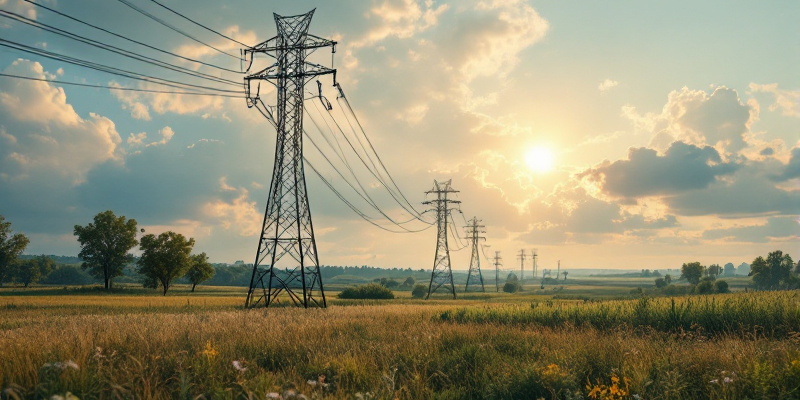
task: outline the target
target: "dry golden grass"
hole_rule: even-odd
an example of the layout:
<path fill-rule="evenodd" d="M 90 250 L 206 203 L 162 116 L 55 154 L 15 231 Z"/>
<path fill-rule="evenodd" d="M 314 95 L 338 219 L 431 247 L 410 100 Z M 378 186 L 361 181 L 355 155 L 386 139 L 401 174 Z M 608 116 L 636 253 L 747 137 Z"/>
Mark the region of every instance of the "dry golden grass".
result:
<path fill-rule="evenodd" d="M 489 322 L 442 322 L 441 314 L 458 308 L 489 309 L 505 307 L 500 300 L 456 300 L 399 304 L 384 301 L 369 305 L 333 302 L 328 309 L 281 308 L 241 310 L 241 296 L 192 296 L 188 307 L 185 296 L 84 295 L 78 296 L 0 296 L 0 387 L 23 397 L 38 398 L 70 392 L 83 399 L 120 397 L 125 398 L 259 398 L 293 389 L 316 398 L 389 398 L 412 399 L 439 398 L 584 398 L 595 385 L 611 386 L 612 375 L 629 380 L 629 394 L 649 399 L 712 398 L 797 398 L 800 394 L 800 342 L 797 335 L 778 338 L 726 335 L 708 336 L 698 332 L 669 333 L 625 328 L 601 330 L 567 325 L 547 328 L 533 324 L 497 324 Z"/>

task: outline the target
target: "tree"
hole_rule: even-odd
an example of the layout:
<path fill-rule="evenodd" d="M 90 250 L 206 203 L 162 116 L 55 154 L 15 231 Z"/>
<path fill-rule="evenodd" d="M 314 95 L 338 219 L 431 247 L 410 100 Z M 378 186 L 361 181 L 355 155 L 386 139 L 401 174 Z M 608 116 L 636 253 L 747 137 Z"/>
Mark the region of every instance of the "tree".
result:
<path fill-rule="evenodd" d="M 428 291 L 428 287 L 422 284 L 416 284 L 412 290 L 411 294 L 413 298 L 424 298 Z"/>
<path fill-rule="evenodd" d="M 565 271 L 561 273 L 564 275 L 564 281 L 566 281 L 568 273 L 568 271 Z"/>
<path fill-rule="evenodd" d="M 31 283 L 37 283 L 41 278 L 45 277 L 54 269 L 55 263 L 52 259 L 43 255 L 41 256 L 25 260 L 18 263 L 14 272 L 14 280 L 19 283 L 23 284 L 26 289 Z"/>
<path fill-rule="evenodd" d="M 769 255 L 765 259 L 759 255 L 750 265 L 751 270 L 749 276 L 751 276 L 757 288 L 762 289 L 776 289 L 789 284 L 792 280 L 792 269 L 794 262 L 788 254 L 784 254 L 779 250 L 767 254 Z"/>
<path fill-rule="evenodd" d="M 190 266 L 190 255 L 195 242 L 193 238 L 187 239 L 179 233 L 168 231 L 156 236 L 152 234 L 145 235 L 140 242 L 141 257 L 137 263 L 139 267 L 138 272 L 145 276 L 144 287 L 156 288 L 160 285 L 163 289 L 163 296 L 167 293 L 172 281 L 184 275 Z"/>
<path fill-rule="evenodd" d="M 706 275 L 711 278 L 714 279 L 722 272 L 722 268 L 717 264 L 711 264 L 706 270 Z"/>
<path fill-rule="evenodd" d="M 664 280 L 667 285 L 671 284 L 672 282 L 672 276 L 669 274 L 665 274 L 664 276 Z"/>
<path fill-rule="evenodd" d="M 405 287 L 412 287 L 415 285 L 416 281 L 414 277 L 413 276 L 410 276 L 403 282 L 402 286 Z"/>
<path fill-rule="evenodd" d="M 213 266 L 208 262 L 208 258 L 205 252 L 195 255 L 191 255 L 189 260 L 190 266 L 186 273 L 186 277 L 192 285 L 191 292 L 194 292 L 197 285 L 212 278 L 216 272 Z"/>
<path fill-rule="evenodd" d="M 723 270 L 723 276 L 734 276 L 736 272 L 736 268 L 735 268 L 734 264 L 729 262 L 724 265 Z"/>
<path fill-rule="evenodd" d="M 0 214 L 0 286 L 5 281 L 11 277 L 12 268 L 17 261 L 18 256 L 21 255 L 29 243 L 29 239 L 24 234 L 18 233 L 12 235 L 11 226 L 11 222 L 6 222 L 4 217 Z"/>
<path fill-rule="evenodd" d="M 698 262 L 693 262 L 689 263 L 685 263 L 682 265 L 681 272 L 682 273 L 681 277 L 685 279 L 692 284 L 698 284 L 703 274 L 705 267 Z"/>
<path fill-rule="evenodd" d="M 717 293 L 728 293 L 729 291 L 729 286 L 727 282 L 723 280 L 716 280 L 714 284 L 714 288 Z"/>
<path fill-rule="evenodd" d="M 112 211 L 108 210 L 97 214 L 94 218 L 94 222 L 85 226 L 75 225 L 74 233 L 81 245 L 79 256 L 83 261 L 81 267 L 88 270 L 92 275 L 103 280 L 105 289 L 111 289 L 112 279 L 123 274 L 124 265 L 133 261 L 133 256 L 127 252 L 138 244 L 136 239 L 137 223 L 135 219 L 127 219 L 123 216 L 117 217 Z"/>
<path fill-rule="evenodd" d="M 658 288 L 662 288 L 667 286 L 667 284 L 664 278 L 657 278 L 655 281 L 655 287 Z"/>
<path fill-rule="evenodd" d="M 503 291 L 507 293 L 516 293 L 522 288 L 517 280 L 509 280 L 504 284 L 503 289 Z"/>

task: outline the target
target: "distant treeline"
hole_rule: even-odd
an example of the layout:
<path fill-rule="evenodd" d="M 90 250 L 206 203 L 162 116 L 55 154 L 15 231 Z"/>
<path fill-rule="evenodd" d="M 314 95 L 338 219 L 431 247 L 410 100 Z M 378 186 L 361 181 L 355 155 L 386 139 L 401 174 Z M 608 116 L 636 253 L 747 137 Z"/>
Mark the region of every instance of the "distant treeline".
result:
<path fill-rule="evenodd" d="M 61 256 L 48 256 L 56 262 L 54 269 L 48 274 L 40 279 L 39 284 L 52 285 L 83 285 L 101 283 L 80 267 L 82 261 L 77 257 Z M 398 268 L 387 269 L 363 265 L 359 266 L 321 266 L 321 273 L 324 281 L 340 275 L 347 275 L 370 280 L 377 278 L 390 278 L 405 279 L 413 273 L 411 268 L 404 269 Z M 252 264 L 212 264 L 215 271 L 214 277 L 202 284 L 213 286 L 249 286 L 252 273 Z M 144 277 L 137 273 L 135 262 L 125 266 L 123 275 L 114 279 L 114 283 L 134 283 L 139 284 L 144 281 Z M 30 259 L 41 256 L 24 255 L 19 259 Z M 185 278 L 179 278 L 176 283 L 189 283 Z"/>

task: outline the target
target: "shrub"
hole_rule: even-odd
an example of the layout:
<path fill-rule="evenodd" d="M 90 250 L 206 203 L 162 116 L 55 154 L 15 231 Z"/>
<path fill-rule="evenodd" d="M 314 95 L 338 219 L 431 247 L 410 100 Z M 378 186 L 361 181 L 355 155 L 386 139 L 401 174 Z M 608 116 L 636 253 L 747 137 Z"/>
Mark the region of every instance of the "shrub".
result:
<path fill-rule="evenodd" d="M 667 286 L 667 283 L 665 279 L 663 278 L 657 278 L 655 281 L 655 287 L 658 288 L 662 288 Z"/>
<path fill-rule="evenodd" d="M 703 280 L 703 281 L 696 285 L 694 289 L 694 292 L 698 294 L 709 294 L 713 292 L 714 286 L 713 282 L 709 280 Z"/>
<path fill-rule="evenodd" d="M 719 280 L 714 283 L 716 293 L 728 293 L 729 291 L 729 286 L 727 282 L 723 280 Z"/>
<path fill-rule="evenodd" d="M 393 299 L 395 294 L 389 289 L 376 283 L 370 283 L 368 284 L 347 288 L 338 294 L 337 298 L 344 299 Z"/>
<path fill-rule="evenodd" d="M 421 298 L 425 297 L 428 291 L 428 287 L 422 284 L 416 284 L 413 289 L 411 293 L 412 297 L 415 298 Z"/>
<path fill-rule="evenodd" d="M 521 285 L 515 280 L 508 280 L 503 287 L 503 291 L 507 293 L 515 293 L 521 290 Z"/>

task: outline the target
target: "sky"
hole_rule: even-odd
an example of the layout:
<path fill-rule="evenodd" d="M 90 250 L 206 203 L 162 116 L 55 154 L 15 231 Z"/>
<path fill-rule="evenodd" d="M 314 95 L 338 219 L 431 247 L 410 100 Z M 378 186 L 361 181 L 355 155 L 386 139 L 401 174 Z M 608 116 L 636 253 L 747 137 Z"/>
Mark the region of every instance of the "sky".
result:
<path fill-rule="evenodd" d="M 465 0 L 240 1 L 162 0 L 165 6 L 249 46 L 275 36 L 274 14 L 297 15 L 316 9 L 309 32 L 338 42 L 334 62 L 338 80 L 374 148 L 404 196 L 420 211 L 435 181 L 451 181 L 461 208 L 453 217 L 461 237 L 450 237 L 453 270 L 468 270 L 470 252 L 462 248 L 465 220 L 477 217 L 485 227 L 485 255 L 499 251 L 506 269 L 518 267 L 517 253 L 536 249 L 540 268 L 609 268 L 678 268 L 685 262 L 741 264 L 778 249 L 800 259 L 800 1 L 577 1 Z M 245 99 L 112 90 L 0 77 L 0 215 L 32 240 L 26 254 L 77 255 L 79 248 L 72 227 L 88 224 L 97 213 L 107 210 L 135 219 L 149 234 L 172 230 L 196 239 L 195 252 L 206 252 L 212 262 L 253 261 L 267 199 L 275 150 L 275 130 L 257 110 L 246 106 Z M 213 76 L 242 83 L 247 63 L 237 59 L 243 46 L 192 24 L 148 0 L 127 0 L 229 56 L 156 23 L 117 0 L 35 1 L 80 20 L 165 50 L 231 70 L 225 71 L 158 53 L 101 32 L 21 0 L 0 0 L 0 10 Z M 350 210 L 315 174 L 305 170 L 320 264 L 431 269 L 436 248 L 436 228 L 414 233 L 394 233 L 375 227 Z M 242 88 L 209 82 L 122 57 L 7 18 L 0 18 L 0 39 L 150 75 L 234 90 Z M 5 74 L 114 87 L 175 90 L 0 46 L 0 71 Z M 324 178 L 381 226 L 397 229 L 362 202 L 308 142 L 322 143 L 324 112 L 319 106 L 316 84 L 310 82 L 306 116 L 306 156 Z M 398 221 L 409 216 L 364 169 L 354 172 L 385 213 Z M 346 124 L 330 75 L 319 79 L 340 123 Z M 276 104 L 276 92 L 265 82 L 257 91 L 267 106 Z M 332 66 L 328 49 L 313 53 L 314 62 Z M 410 222 L 409 231 L 430 225 Z"/>

